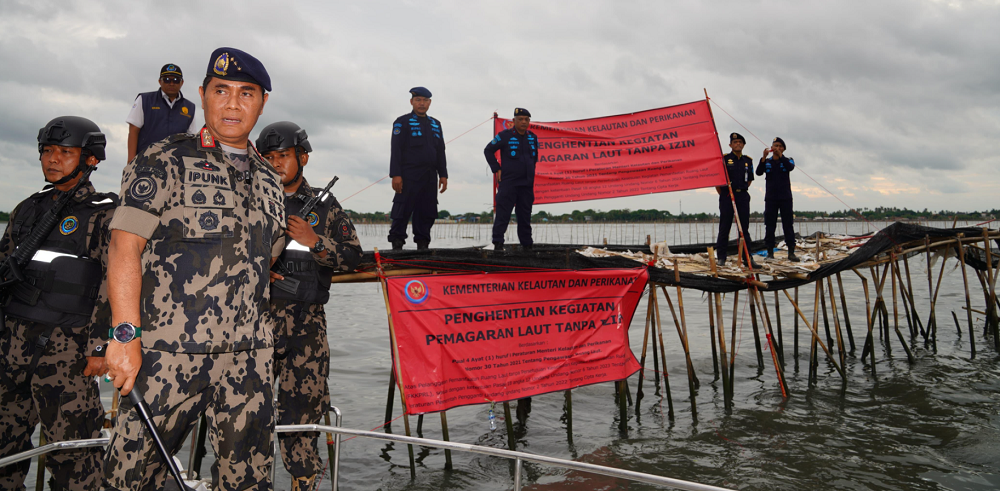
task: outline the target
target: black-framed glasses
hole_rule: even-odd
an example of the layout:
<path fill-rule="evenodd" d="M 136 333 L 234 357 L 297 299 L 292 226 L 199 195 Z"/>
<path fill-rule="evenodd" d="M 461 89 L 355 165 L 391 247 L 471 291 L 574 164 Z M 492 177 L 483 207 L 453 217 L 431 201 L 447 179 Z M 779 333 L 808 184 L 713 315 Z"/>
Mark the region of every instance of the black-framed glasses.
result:
<path fill-rule="evenodd" d="M 182 78 L 174 76 L 164 76 L 166 77 L 161 77 L 161 81 L 162 81 L 167 84 L 177 84 L 181 83 L 182 79 Z"/>

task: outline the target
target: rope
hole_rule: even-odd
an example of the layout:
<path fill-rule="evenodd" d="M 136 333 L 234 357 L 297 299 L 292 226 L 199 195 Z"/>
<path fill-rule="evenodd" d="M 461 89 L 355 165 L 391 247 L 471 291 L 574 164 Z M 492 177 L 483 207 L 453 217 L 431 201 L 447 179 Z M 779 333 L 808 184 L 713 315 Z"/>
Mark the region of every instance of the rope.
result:
<path fill-rule="evenodd" d="M 386 175 L 355 193 L 340 201 L 342 203 L 368 189 L 382 181 L 391 176 Z M 486 123 L 487 122 L 493 119 L 492 115 L 491 117 L 487 119 L 452 139 L 446 142 L 446 145 L 451 143 L 461 137 Z"/>

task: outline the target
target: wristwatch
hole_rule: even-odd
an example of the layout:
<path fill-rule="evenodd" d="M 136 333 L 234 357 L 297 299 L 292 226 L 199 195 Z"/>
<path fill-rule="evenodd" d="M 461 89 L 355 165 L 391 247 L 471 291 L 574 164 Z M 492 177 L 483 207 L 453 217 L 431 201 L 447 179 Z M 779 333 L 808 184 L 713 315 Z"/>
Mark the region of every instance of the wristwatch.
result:
<path fill-rule="evenodd" d="M 132 324 L 126 321 L 120 323 L 109 330 L 109 337 L 115 341 L 124 344 L 129 342 L 137 338 L 141 337 L 141 328 Z"/>
<path fill-rule="evenodd" d="M 326 250 L 326 248 L 321 238 L 316 242 L 316 243 L 310 250 L 313 254 L 318 254 Z"/>

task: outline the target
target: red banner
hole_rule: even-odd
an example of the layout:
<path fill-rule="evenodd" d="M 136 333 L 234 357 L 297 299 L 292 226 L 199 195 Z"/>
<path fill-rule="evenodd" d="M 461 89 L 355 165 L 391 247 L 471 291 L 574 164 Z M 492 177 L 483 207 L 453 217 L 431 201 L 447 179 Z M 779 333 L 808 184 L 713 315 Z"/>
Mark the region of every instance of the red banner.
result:
<path fill-rule="evenodd" d="M 530 130 L 538 136 L 540 148 L 534 183 L 535 204 L 567 202 L 638 195 L 701 188 L 726 184 L 725 170 L 715 125 L 706 100 L 692 103 L 622 115 L 566 122 L 532 122 Z M 512 127 L 512 120 L 496 118 L 494 134 Z"/>
<path fill-rule="evenodd" d="M 645 268 L 634 269 L 407 276 L 387 278 L 387 294 L 395 331 L 400 377 L 409 415 L 440 411 L 463 405 L 505 401 L 597 383 L 624 379 L 640 368 L 628 343 L 628 328 L 648 278 Z"/>

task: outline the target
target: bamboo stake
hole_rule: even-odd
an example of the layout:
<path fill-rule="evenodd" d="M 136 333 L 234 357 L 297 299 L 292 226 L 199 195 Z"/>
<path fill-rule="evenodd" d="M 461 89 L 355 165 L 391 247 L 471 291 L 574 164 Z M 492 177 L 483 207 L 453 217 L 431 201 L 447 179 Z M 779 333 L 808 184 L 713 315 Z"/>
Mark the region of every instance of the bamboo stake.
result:
<path fill-rule="evenodd" d="M 974 357 L 976 349 L 972 315 L 971 310 L 971 301 L 966 268 L 965 259 L 965 252 L 961 240 L 965 235 L 959 232 L 958 252 L 962 273 L 966 304 L 966 308 L 968 319 L 968 327 L 970 342 L 971 356 Z"/>
<path fill-rule="evenodd" d="M 769 320 L 765 320 L 765 326 L 766 330 L 765 334 L 778 380 L 783 397 L 787 399 L 789 391 L 784 377 L 782 368 L 777 356 L 777 351 L 775 346 L 774 339 Z M 753 296 L 754 303 L 758 304 L 758 311 L 763 311 L 766 316 L 767 311 L 763 303 L 763 295 L 755 288 L 751 288 L 749 293 Z"/>
<path fill-rule="evenodd" d="M 662 360 L 663 378 L 668 404 L 668 419 L 674 420 L 674 410 L 672 401 L 672 397 L 670 389 L 669 376 L 665 354 L 665 347 L 664 343 L 658 303 L 655 292 L 655 288 L 651 288 L 651 294 L 654 305 L 654 310 L 656 325 L 656 333 L 659 339 L 660 357 Z"/>
<path fill-rule="evenodd" d="M 678 309 L 680 313 L 680 322 L 678 322 L 678 315 L 675 311 L 670 297 L 664 286 L 660 285 L 662 292 L 670 310 L 685 354 L 689 383 L 693 395 L 695 389 L 701 386 L 697 378 L 691 358 L 686 329 L 686 325 L 684 317 L 683 298 L 678 296 Z M 680 290 L 679 285 L 676 289 Z"/>
<path fill-rule="evenodd" d="M 818 333 L 814 329 L 813 336 L 810 340 L 809 377 L 810 383 L 815 383 L 818 378 L 818 356 L 817 349 Z M 818 319 L 819 321 L 818 311 L 820 307 L 820 288 L 822 283 L 817 281 L 815 285 L 813 321 L 813 325 L 818 329 Z"/>
<path fill-rule="evenodd" d="M 764 367 L 757 318 L 758 313 L 756 307 L 756 302 L 754 301 L 749 304 L 751 319 L 751 324 L 753 331 L 759 372 L 763 371 Z"/>
<path fill-rule="evenodd" d="M 645 363 L 649 336 L 649 331 L 652 314 L 652 301 L 651 297 L 648 297 L 647 306 L 647 310 L 643 340 L 642 353 L 641 353 L 639 377 L 637 384 L 636 403 L 637 410 L 640 403 L 644 396 L 643 387 Z M 650 282 L 650 288 L 654 290 L 655 286 Z M 654 353 L 656 351 L 654 347 Z"/>
<path fill-rule="evenodd" d="M 798 361 L 799 347 L 799 326 L 798 322 L 799 318 L 793 314 L 793 337 L 794 351 L 793 356 L 795 360 L 797 366 Z M 794 301 L 797 302 L 799 297 L 799 287 L 794 287 Z"/>
<path fill-rule="evenodd" d="M 831 311 L 833 312 L 833 316 L 837 340 L 838 350 L 840 357 L 841 366 L 846 366 L 846 357 L 844 341 L 842 336 L 834 291 L 831 277 L 826 277 L 829 292 Z"/>
<path fill-rule="evenodd" d="M 619 414 L 619 429 L 622 434 L 627 434 L 628 429 L 627 420 L 627 404 L 626 399 L 627 389 L 623 380 L 617 381 L 619 397 L 618 396 Z"/>
<path fill-rule="evenodd" d="M 782 364 L 783 370 L 785 367 L 783 345 L 782 324 L 780 310 L 779 296 L 776 290 L 774 293 L 775 316 L 777 328 L 779 355 L 779 358 Z"/>
<path fill-rule="evenodd" d="M 988 239 L 989 234 L 987 229 L 983 228 L 984 248 L 986 252 L 987 276 L 989 287 L 989 296 L 987 302 L 987 324 L 991 327 L 993 332 L 995 349 L 1000 352 L 1000 329 L 998 325 L 996 301 L 996 290 L 995 292 L 996 277 L 992 263 L 992 246 Z"/>
<path fill-rule="evenodd" d="M 446 415 L 446 411 L 441 411 L 440 415 L 442 427 L 442 435 L 444 441 L 450 441 L 448 425 Z M 452 470 L 453 466 L 452 461 L 451 451 L 446 448 L 445 453 L 446 462 L 445 467 L 446 470 Z M 331 437 L 332 440 L 332 434 Z"/>
<path fill-rule="evenodd" d="M 707 294 L 708 306 L 709 326 L 710 344 L 712 352 L 714 376 L 713 381 L 718 380 L 720 376 L 719 371 L 719 366 L 718 351 L 716 345 L 716 341 L 714 307 L 714 298 L 713 294 L 709 293 Z"/>
<path fill-rule="evenodd" d="M 505 420 L 505 425 L 507 433 L 508 449 L 512 451 L 516 451 L 516 441 L 514 433 L 513 422 L 509 401 L 504 401 L 503 405 Z"/>
<path fill-rule="evenodd" d="M 716 315 L 715 317 L 718 322 L 718 335 L 719 351 L 723 384 L 724 405 L 724 409 L 727 414 L 731 412 L 732 396 L 729 392 L 729 374 L 728 359 L 724 331 L 724 320 L 722 314 L 721 294 L 717 293 L 713 293 L 714 297 L 714 306 L 716 310 Z M 714 251 L 708 247 L 708 253 L 710 265 L 713 277 L 718 277 L 717 268 Z"/>
<path fill-rule="evenodd" d="M 567 429 L 567 441 L 571 446 L 573 442 L 573 429 L 572 406 L 572 399 L 571 390 L 564 391 L 565 397 L 565 406 L 567 418 L 566 417 Z M 638 403 L 636 413 L 638 419 Z"/>
<path fill-rule="evenodd" d="M 730 343 L 730 393 L 734 395 L 735 366 L 736 346 L 736 337 L 737 322 L 739 317 L 738 304 L 739 291 L 733 292 L 734 300 L 731 334 Z"/>
<path fill-rule="evenodd" d="M 896 271 L 891 271 L 891 285 L 893 297 L 893 325 L 898 338 L 907 356 L 908 362 L 912 365 L 913 361 L 914 361 L 910 350 L 902 336 L 899 330 L 899 319 L 897 307 L 897 284 L 896 280 L 898 275 Z M 898 266 L 893 256 L 893 261 L 890 263 L 893 270 Z"/>
<path fill-rule="evenodd" d="M 916 329 L 921 332 L 923 331 L 923 326 L 918 314 L 917 311 L 914 300 L 914 296 L 909 264 L 908 263 L 908 257 L 904 250 L 900 254 L 902 257 L 906 274 L 908 295 L 911 300 L 911 316 L 913 319 Z"/>
<path fill-rule="evenodd" d="M 827 355 L 829 360 L 835 367 L 842 377 L 846 380 L 846 374 L 837 363 L 830 351 L 819 338 L 818 332 L 816 331 L 802 312 L 798 305 L 786 291 L 784 291 L 785 295 L 792 304 L 796 312 L 811 332 L 818 343 Z"/>
<path fill-rule="evenodd" d="M 376 259 L 377 271 L 379 275 L 390 329 L 390 336 L 392 344 L 393 359 L 395 366 L 396 382 L 398 385 L 399 393 L 404 412 L 403 416 L 404 420 L 404 427 L 406 436 L 411 436 L 409 421 L 402 381 L 403 377 L 396 338 L 392 314 L 388 299 L 387 290 L 387 285 L 377 247 L 374 250 Z M 408 444 L 408 448 L 411 479 L 415 479 L 415 460 L 412 445 Z"/>
<path fill-rule="evenodd" d="M 928 341 L 932 329 L 935 329 L 936 321 L 934 314 L 933 301 L 932 299 L 934 290 L 933 285 L 932 270 L 929 235 L 925 235 L 924 241 L 924 245 L 927 267 L 928 292 L 931 310 L 928 316 L 928 321 L 924 335 L 924 340 Z"/>
<path fill-rule="evenodd" d="M 936 286 L 934 290 L 931 302 L 932 313 L 936 311 L 936 304 L 946 266 L 948 256 L 951 246 L 949 243 L 944 246 L 944 253 L 942 257 L 942 262 Z M 932 333 L 932 337 L 936 346 L 936 333 L 937 329 L 936 320 L 936 313 L 934 314 L 935 320 L 934 327 Z"/>
<path fill-rule="evenodd" d="M 862 275 L 855 270 L 861 278 L 866 300 L 866 311 L 867 329 L 868 327 L 866 346 L 870 346 L 870 353 L 872 372 L 873 378 L 877 381 L 877 377 L 876 362 L 874 353 L 873 324 L 871 318 L 871 304 L 869 299 L 868 280 Z M 862 361 L 864 361 L 864 350 L 863 348 Z"/>
<path fill-rule="evenodd" d="M 846 298 L 841 275 L 839 272 L 835 275 L 837 280 L 839 292 L 841 300 L 841 306 L 843 310 L 843 314 L 845 319 L 845 324 L 850 346 L 850 351 L 853 355 L 856 349 L 853 333 L 848 311 L 849 311 L 847 304 Z"/>

